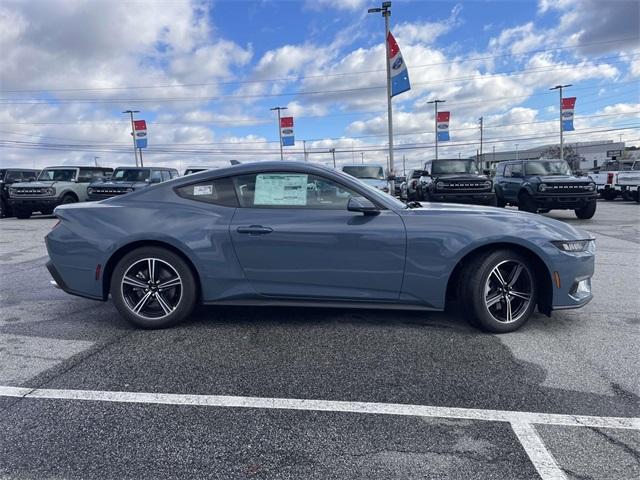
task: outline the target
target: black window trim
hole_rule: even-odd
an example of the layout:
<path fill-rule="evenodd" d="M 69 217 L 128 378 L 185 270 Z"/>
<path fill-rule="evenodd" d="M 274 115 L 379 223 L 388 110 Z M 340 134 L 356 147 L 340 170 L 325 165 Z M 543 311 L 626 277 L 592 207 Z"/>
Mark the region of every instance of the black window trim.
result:
<path fill-rule="evenodd" d="M 172 189 L 177 196 L 186 200 L 190 200 L 211 205 L 215 205 L 216 207 L 231 208 L 240 208 L 240 204 L 235 187 L 233 185 L 233 191 L 235 198 L 236 202 L 236 206 L 223 205 L 202 199 L 198 199 L 191 197 L 186 196 L 180 193 L 180 189 L 185 188 L 190 186 L 202 184 L 208 182 L 214 182 L 218 180 L 230 179 L 233 184 L 232 175 L 226 175 L 228 176 L 216 177 L 211 177 L 206 179 L 202 179 L 175 186 Z"/>

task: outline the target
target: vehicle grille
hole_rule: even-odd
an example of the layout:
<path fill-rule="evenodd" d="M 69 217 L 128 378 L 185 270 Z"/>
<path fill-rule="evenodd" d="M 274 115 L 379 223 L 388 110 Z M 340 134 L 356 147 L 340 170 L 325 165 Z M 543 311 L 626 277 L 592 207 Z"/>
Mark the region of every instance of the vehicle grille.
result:
<path fill-rule="evenodd" d="M 464 182 L 443 182 L 444 184 L 442 188 L 438 188 L 438 191 L 462 192 L 481 191 L 490 191 L 492 187 L 488 187 L 485 185 L 485 181 L 471 182 L 468 181 Z"/>
<path fill-rule="evenodd" d="M 46 195 L 46 188 L 40 187 L 12 187 L 11 190 L 11 196 L 30 195 Z"/>
<path fill-rule="evenodd" d="M 545 193 L 571 193 L 593 191 L 588 188 L 590 184 L 586 183 L 583 184 L 567 183 L 565 184 L 545 184 L 546 186 Z"/>
<path fill-rule="evenodd" d="M 99 195 L 119 195 L 123 194 L 128 193 L 128 190 L 124 188 L 95 188 L 95 186 L 92 190 L 92 194 Z"/>

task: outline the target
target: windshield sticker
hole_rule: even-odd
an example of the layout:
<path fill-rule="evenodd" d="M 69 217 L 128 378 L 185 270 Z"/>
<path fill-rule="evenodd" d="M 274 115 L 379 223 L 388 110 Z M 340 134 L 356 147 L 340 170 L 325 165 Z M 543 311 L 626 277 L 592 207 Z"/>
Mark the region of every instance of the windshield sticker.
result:
<path fill-rule="evenodd" d="M 306 206 L 307 202 L 307 193 L 308 175 L 304 174 L 257 174 L 256 179 L 255 188 L 254 205 L 269 205 Z"/>
<path fill-rule="evenodd" d="M 213 185 L 196 185 L 198 186 L 194 186 L 193 195 L 195 196 L 208 195 L 212 195 L 213 193 Z"/>

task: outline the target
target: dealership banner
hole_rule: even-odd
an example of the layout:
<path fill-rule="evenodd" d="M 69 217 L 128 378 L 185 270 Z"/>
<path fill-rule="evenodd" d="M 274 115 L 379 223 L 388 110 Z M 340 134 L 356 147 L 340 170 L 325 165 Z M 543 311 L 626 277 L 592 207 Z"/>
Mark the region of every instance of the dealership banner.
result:
<path fill-rule="evenodd" d="M 574 129 L 573 121 L 574 117 L 574 112 L 576 97 L 569 97 L 567 98 L 562 98 L 562 109 L 561 113 L 562 121 L 562 131 L 573 131 Z"/>
<path fill-rule="evenodd" d="M 147 129 L 145 120 L 136 120 L 132 123 L 134 123 L 134 134 L 136 146 L 138 148 L 147 148 Z"/>
<path fill-rule="evenodd" d="M 437 112 L 437 120 L 436 118 L 437 126 L 437 141 L 449 141 L 450 139 L 449 132 L 449 128 L 450 112 L 446 111 Z"/>
<path fill-rule="evenodd" d="M 411 89 L 408 75 L 408 71 L 397 43 L 390 31 L 387 38 L 388 48 L 388 60 L 390 68 L 391 90 L 391 97 L 398 95 Z"/>
<path fill-rule="evenodd" d="M 293 117 L 282 117 L 280 120 L 280 127 L 282 143 L 282 146 L 293 146 L 295 143 L 293 125 Z"/>

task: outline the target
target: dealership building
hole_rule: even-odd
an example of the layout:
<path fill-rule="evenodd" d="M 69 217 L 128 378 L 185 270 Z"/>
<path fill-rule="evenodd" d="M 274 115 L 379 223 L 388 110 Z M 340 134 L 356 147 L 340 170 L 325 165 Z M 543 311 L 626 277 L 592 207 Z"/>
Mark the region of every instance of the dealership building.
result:
<path fill-rule="evenodd" d="M 579 158 L 579 167 L 575 165 L 579 170 L 586 171 L 599 167 L 609 160 L 619 159 L 624 151 L 625 147 L 625 142 L 605 141 L 595 141 L 591 142 L 565 142 L 565 149 L 571 149 Z M 543 157 L 550 149 L 559 148 L 559 144 L 548 144 L 527 149 L 506 151 L 493 151 L 479 156 L 480 161 L 479 164 L 483 169 L 493 169 L 497 163 L 504 161 L 537 159 Z"/>

